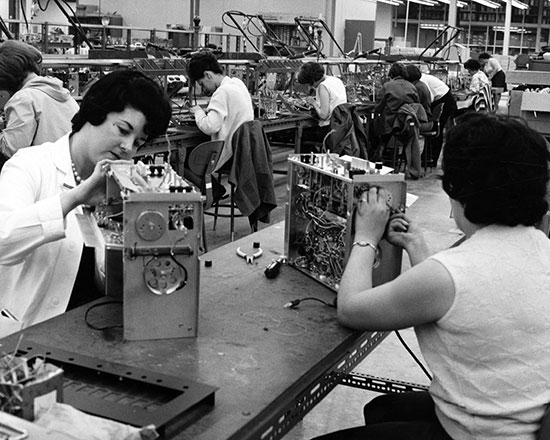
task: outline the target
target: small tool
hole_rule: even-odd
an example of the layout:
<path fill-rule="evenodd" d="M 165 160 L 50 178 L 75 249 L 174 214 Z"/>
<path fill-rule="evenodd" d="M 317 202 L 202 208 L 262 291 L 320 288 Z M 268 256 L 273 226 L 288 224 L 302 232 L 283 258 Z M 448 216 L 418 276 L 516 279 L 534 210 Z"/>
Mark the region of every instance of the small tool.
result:
<path fill-rule="evenodd" d="M 268 265 L 264 271 L 265 276 L 270 279 L 272 279 L 278 276 L 279 275 L 282 264 L 286 261 L 286 257 L 280 257 L 277 259 L 275 259 L 269 264 Z"/>
<path fill-rule="evenodd" d="M 263 251 L 260 246 L 259 242 L 254 242 L 253 246 L 252 253 L 248 253 L 241 249 L 241 247 L 238 247 L 236 251 L 237 255 L 245 259 L 248 264 L 253 264 L 255 259 L 260 257 L 263 253 Z"/>

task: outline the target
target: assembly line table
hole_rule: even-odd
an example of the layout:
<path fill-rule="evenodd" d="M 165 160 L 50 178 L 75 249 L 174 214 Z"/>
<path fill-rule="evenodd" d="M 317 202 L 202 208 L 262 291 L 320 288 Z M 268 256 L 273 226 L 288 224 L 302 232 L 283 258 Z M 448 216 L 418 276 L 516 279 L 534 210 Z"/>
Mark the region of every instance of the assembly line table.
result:
<path fill-rule="evenodd" d="M 278 277 L 270 280 L 263 275 L 266 265 L 284 253 L 284 223 L 280 222 L 202 255 L 201 261 L 211 260 L 211 268 L 201 264 L 200 283 L 200 305 L 198 337 L 147 341 L 123 341 L 121 329 L 111 330 L 108 334 L 87 327 L 84 318 L 88 305 L 24 330 L 23 346 L 35 343 L 129 366 L 137 366 L 150 372 L 181 376 L 216 387 L 215 404 L 186 425 L 167 429 L 163 438 L 182 440 L 240 440 L 244 439 L 279 440 L 340 382 L 340 378 L 362 360 L 387 334 L 383 332 L 356 332 L 338 325 L 335 309 L 316 302 L 305 302 L 296 310 L 284 308 L 284 304 L 298 298 L 314 296 L 329 302 L 334 301 L 335 293 L 294 268 L 284 265 Z M 253 242 L 259 242 L 264 254 L 251 264 L 236 254 L 237 247 L 251 247 Z M 0 341 L 2 347 L 12 346 L 19 337 L 19 332 Z"/>
<path fill-rule="evenodd" d="M 176 171 L 181 175 L 183 175 L 185 157 L 187 148 L 192 148 L 203 142 L 208 141 L 210 137 L 201 132 L 195 124 L 190 122 L 189 124 L 175 128 L 169 129 L 165 136 L 161 136 L 153 140 L 137 152 L 136 157 L 140 158 L 148 155 L 165 154 L 169 152 L 175 155 Z M 291 130 L 294 132 L 294 144 L 295 152 L 299 153 L 303 128 L 315 126 L 317 122 L 312 116 L 305 114 L 291 114 L 272 119 L 260 119 L 265 133 L 267 134 Z"/>

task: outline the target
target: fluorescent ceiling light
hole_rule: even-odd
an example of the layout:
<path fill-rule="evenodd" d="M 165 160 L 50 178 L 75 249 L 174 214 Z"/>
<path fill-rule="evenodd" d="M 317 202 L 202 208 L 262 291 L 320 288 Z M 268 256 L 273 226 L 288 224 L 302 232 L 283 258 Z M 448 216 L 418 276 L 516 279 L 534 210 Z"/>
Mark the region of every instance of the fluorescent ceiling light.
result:
<path fill-rule="evenodd" d="M 409 2 L 416 3 L 422 5 L 429 6 L 433 6 L 437 4 L 437 2 L 436 1 L 426 0 L 406 0 Z"/>
<path fill-rule="evenodd" d="M 513 7 L 515 7 L 522 10 L 525 10 L 529 8 L 529 5 L 518 0 L 512 0 L 511 2 Z"/>
<path fill-rule="evenodd" d="M 421 29 L 427 29 L 438 30 L 442 30 L 446 27 L 444 25 L 438 24 L 425 23 L 420 25 Z"/>
<path fill-rule="evenodd" d="M 472 0 L 479 4 L 487 7 L 495 9 L 500 8 L 500 4 L 497 3 L 491 0 Z"/>
<path fill-rule="evenodd" d="M 509 30 L 510 30 L 511 33 L 529 33 L 531 32 L 523 28 L 513 26 L 511 26 Z M 493 26 L 493 30 L 497 32 L 505 32 L 505 27 L 503 26 Z"/>
<path fill-rule="evenodd" d="M 377 2 L 391 5 L 396 6 L 398 6 L 402 4 L 402 2 L 395 0 L 377 0 Z"/>
<path fill-rule="evenodd" d="M 464 2 L 459 0 L 457 0 L 456 5 L 458 8 L 462 8 L 466 6 L 468 5 Z M 450 0 L 437 0 L 440 2 L 445 4 L 450 5 Z"/>

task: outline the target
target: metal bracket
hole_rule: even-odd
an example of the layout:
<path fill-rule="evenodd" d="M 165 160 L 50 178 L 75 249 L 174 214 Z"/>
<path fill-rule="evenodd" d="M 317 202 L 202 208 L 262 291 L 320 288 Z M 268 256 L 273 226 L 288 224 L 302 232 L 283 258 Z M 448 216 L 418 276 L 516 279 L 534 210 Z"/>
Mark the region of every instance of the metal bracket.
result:
<path fill-rule="evenodd" d="M 134 246 L 125 249 L 126 255 L 130 258 L 134 258 L 138 256 L 157 256 L 180 255 L 193 255 L 193 251 L 192 247 L 188 245 L 180 246 L 168 246 L 157 246 L 153 247 L 149 246 Z"/>
<path fill-rule="evenodd" d="M 340 384 L 382 393 L 400 393 L 416 391 L 425 391 L 429 389 L 427 385 L 383 378 L 371 375 L 354 372 L 340 375 Z"/>

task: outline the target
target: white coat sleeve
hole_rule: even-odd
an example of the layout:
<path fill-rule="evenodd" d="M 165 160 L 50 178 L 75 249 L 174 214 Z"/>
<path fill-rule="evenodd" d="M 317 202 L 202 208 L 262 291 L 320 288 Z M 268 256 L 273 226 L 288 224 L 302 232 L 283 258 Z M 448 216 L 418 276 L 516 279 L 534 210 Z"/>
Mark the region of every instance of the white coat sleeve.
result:
<path fill-rule="evenodd" d="M 65 225 L 59 193 L 53 194 L 51 188 L 56 186 L 56 183 L 44 182 L 38 161 L 30 161 L 20 155 L 16 155 L 15 157 L 6 162 L 0 175 L 0 264 L 10 265 L 19 263 L 31 252 L 39 246 L 65 237 Z"/>

